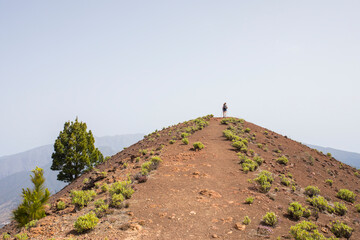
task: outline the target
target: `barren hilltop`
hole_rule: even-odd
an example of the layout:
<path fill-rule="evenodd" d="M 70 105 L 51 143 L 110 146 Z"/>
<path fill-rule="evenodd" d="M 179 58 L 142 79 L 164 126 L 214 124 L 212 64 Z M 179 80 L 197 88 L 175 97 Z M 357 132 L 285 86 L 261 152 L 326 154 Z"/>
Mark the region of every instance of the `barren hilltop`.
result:
<path fill-rule="evenodd" d="M 341 163 L 332 157 L 317 151 L 284 136 L 237 118 L 213 118 L 211 115 L 178 124 L 150 134 L 137 143 L 113 156 L 90 172 L 84 174 L 52 197 L 46 211 L 47 216 L 19 230 L 14 222 L 0 229 L 0 233 L 13 239 L 27 236 L 31 239 L 185 239 L 328 239 L 342 238 L 360 239 L 359 223 L 360 206 L 356 196 L 359 192 L 359 173 L 356 169 Z"/>

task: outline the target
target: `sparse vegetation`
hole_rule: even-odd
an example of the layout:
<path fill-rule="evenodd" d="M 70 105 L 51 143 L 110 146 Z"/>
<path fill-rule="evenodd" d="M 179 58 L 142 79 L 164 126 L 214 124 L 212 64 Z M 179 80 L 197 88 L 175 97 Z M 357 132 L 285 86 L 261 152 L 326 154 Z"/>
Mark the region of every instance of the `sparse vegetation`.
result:
<path fill-rule="evenodd" d="M 310 197 L 316 196 L 319 195 L 320 191 L 320 189 L 318 187 L 314 186 L 307 186 L 305 189 L 305 190 L 304 194 Z"/>
<path fill-rule="evenodd" d="M 356 194 L 355 194 L 351 191 L 347 189 L 340 189 L 337 194 L 337 197 L 343 200 L 350 202 L 355 202 L 356 196 Z"/>
<path fill-rule="evenodd" d="M 139 152 L 141 155 L 146 155 L 147 154 L 147 150 L 145 149 L 140 149 Z"/>
<path fill-rule="evenodd" d="M 173 139 L 169 141 L 169 144 L 173 144 L 177 141 Z"/>
<path fill-rule="evenodd" d="M 89 230 L 94 229 L 99 221 L 99 220 L 94 212 L 90 212 L 90 213 L 84 215 L 77 218 L 76 222 L 74 223 L 74 227 L 77 232 L 82 233 Z"/>
<path fill-rule="evenodd" d="M 26 240 L 30 238 L 28 237 L 27 233 L 18 233 L 20 234 L 16 234 L 15 237 L 14 235 L 15 239 L 20 240 Z"/>
<path fill-rule="evenodd" d="M 148 175 L 150 171 L 151 171 L 157 168 L 160 162 L 162 162 L 161 158 L 157 156 L 153 156 L 150 160 L 151 161 L 148 161 L 142 164 L 141 169 L 142 176 L 143 175 Z"/>
<path fill-rule="evenodd" d="M 104 183 L 101 187 L 102 192 L 106 192 L 110 189 L 109 188 L 108 184 Z"/>
<path fill-rule="evenodd" d="M 326 179 L 325 182 L 327 185 L 332 186 L 333 184 L 333 180 L 329 179 Z"/>
<path fill-rule="evenodd" d="M 243 224 L 245 225 L 249 225 L 251 223 L 251 219 L 247 216 L 245 216 L 243 220 Z"/>
<path fill-rule="evenodd" d="M 345 205 L 341 203 L 337 202 L 336 203 L 335 201 L 334 206 L 335 213 L 341 216 L 345 215 L 347 211 L 347 209 Z"/>
<path fill-rule="evenodd" d="M 317 230 L 317 226 L 313 223 L 308 221 L 303 221 L 290 228 L 290 232 L 295 239 L 296 240 L 326 240 L 326 238 Z"/>
<path fill-rule="evenodd" d="M 356 204 L 355 207 L 357 212 L 360 212 L 360 204 Z"/>
<path fill-rule="evenodd" d="M 287 165 L 288 163 L 288 159 L 284 156 L 279 157 L 276 161 L 276 162 L 280 164 Z"/>
<path fill-rule="evenodd" d="M 253 159 L 253 161 L 255 161 L 259 167 L 260 166 L 261 166 L 264 160 L 262 160 L 264 159 L 259 156 L 255 156 Z"/>
<path fill-rule="evenodd" d="M 312 206 L 316 208 L 320 211 L 323 211 L 327 209 L 328 205 L 328 203 L 325 198 L 321 196 L 316 196 L 318 197 L 309 198 L 308 197 L 307 202 L 309 202 Z"/>
<path fill-rule="evenodd" d="M 332 156 L 332 154 L 331 153 L 327 153 L 327 156 L 331 158 Z"/>
<path fill-rule="evenodd" d="M 271 184 L 274 180 L 271 173 L 267 171 L 264 170 L 259 173 L 258 177 L 253 180 L 259 185 L 259 191 L 262 192 L 268 192 L 270 190 L 271 186 Z"/>
<path fill-rule="evenodd" d="M 128 199 L 131 198 L 131 197 L 134 192 L 133 188 L 131 186 L 131 182 L 130 180 L 128 181 L 119 181 L 112 184 L 110 189 L 109 191 L 110 195 L 119 194 L 123 195 L 124 197 Z"/>
<path fill-rule="evenodd" d="M 203 144 L 200 142 L 195 142 L 193 145 L 194 150 L 200 150 L 204 148 L 204 144 Z"/>
<path fill-rule="evenodd" d="M 189 143 L 189 142 L 188 138 L 183 138 L 182 141 L 183 144 L 188 145 Z"/>
<path fill-rule="evenodd" d="M 335 236 L 341 238 L 345 238 L 349 239 L 351 237 L 353 230 L 352 228 L 342 222 L 338 221 L 334 222 L 333 223 L 330 230 Z"/>
<path fill-rule="evenodd" d="M 296 202 L 292 202 L 290 205 L 290 206 L 287 211 L 288 213 L 291 217 L 292 218 L 296 220 L 299 220 L 303 215 L 305 210 L 306 210 L 300 203 Z"/>
<path fill-rule="evenodd" d="M 66 206 L 65 202 L 61 201 L 58 201 L 56 206 L 57 210 L 62 210 L 66 208 Z"/>
<path fill-rule="evenodd" d="M 290 180 L 283 175 L 280 176 L 281 182 L 282 184 L 286 186 L 290 186 L 291 182 L 291 180 Z"/>
<path fill-rule="evenodd" d="M 11 234 L 10 236 L 8 233 L 4 233 L 3 232 L 2 237 L 3 240 L 7 240 L 11 238 Z"/>
<path fill-rule="evenodd" d="M 246 128 L 244 131 L 246 133 L 248 133 L 252 130 L 250 128 Z"/>
<path fill-rule="evenodd" d="M 263 220 L 264 224 L 270 226 L 274 226 L 276 225 L 278 221 L 275 213 L 273 212 L 267 212 L 265 216 L 264 216 L 262 220 Z"/>
<path fill-rule="evenodd" d="M 88 205 L 89 202 L 93 200 L 96 195 L 96 193 L 94 190 L 90 190 L 80 191 L 73 190 L 70 195 L 71 197 L 72 203 L 75 204 L 76 207 L 80 209 Z"/>
<path fill-rule="evenodd" d="M 248 204 L 252 204 L 254 200 L 254 198 L 252 197 L 248 197 L 247 199 L 246 197 L 245 203 Z"/>

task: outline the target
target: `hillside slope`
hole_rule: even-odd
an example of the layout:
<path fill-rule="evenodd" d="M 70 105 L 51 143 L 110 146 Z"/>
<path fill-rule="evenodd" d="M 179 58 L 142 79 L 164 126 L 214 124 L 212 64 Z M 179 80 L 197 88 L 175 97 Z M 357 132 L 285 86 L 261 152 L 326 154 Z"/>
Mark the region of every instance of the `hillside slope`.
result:
<path fill-rule="evenodd" d="M 355 176 L 356 170 L 295 141 L 250 123 L 237 120 L 221 124 L 222 119 L 212 118 L 204 129 L 200 130 L 193 120 L 154 133 L 137 143 L 117 154 L 105 163 L 98 166 L 97 170 L 85 174 L 51 198 L 51 206 L 47 211 L 48 216 L 40 220 L 34 228 L 20 230 L 35 239 L 68 239 L 72 238 L 81 239 L 209 239 L 213 238 L 226 239 L 294 239 L 289 232 L 291 227 L 304 220 L 315 222 L 319 231 L 326 237 L 334 237 L 330 230 L 332 220 L 341 220 L 354 229 L 350 239 L 360 239 L 358 214 L 355 207 L 359 200 L 353 203 L 342 200 L 336 197 L 339 189 L 347 189 L 359 193 L 359 178 Z M 122 208 L 110 208 L 105 215 L 101 217 L 95 229 L 79 234 L 74 229 L 74 223 L 77 218 L 95 209 L 94 202 L 90 202 L 87 207 L 77 210 L 71 202 L 70 191 L 92 189 L 96 191 L 95 201 L 102 199 L 111 204 L 111 193 L 101 186 L 105 183 L 109 185 L 132 178 L 132 187 L 136 192 L 121 204 Z M 309 185 L 318 187 L 321 195 L 328 201 L 327 209 L 337 201 L 347 207 L 347 213 L 343 216 L 331 212 L 319 210 L 308 203 L 304 190 Z M 223 131 L 228 128 L 243 138 L 248 138 L 247 149 L 242 149 L 240 154 L 223 135 Z M 290 203 L 296 201 L 312 211 L 311 216 L 297 220 L 290 217 L 287 212 Z M 254 180 L 262 170 L 270 171 L 274 178 L 269 191 L 264 194 Z M 254 171 L 246 173 L 240 164 L 239 154 L 241 158 L 253 159 L 260 155 L 264 162 Z M 145 176 L 140 175 L 141 167 L 154 156 L 159 156 L 162 160 L 158 168 Z M 279 222 L 273 227 L 266 226 L 262 219 L 267 212 L 274 212 Z M 0 230 L 15 235 L 18 231 L 13 223 Z M 186 145 L 181 142 L 181 133 L 188 131 L 193 133 L 188 137 L 190 144 Z M 192 143 L 200 141 L 206 146 L 198 152 L 192 149 Z M 68 204 L 64 210 L 56 210 L 56 203 L 61 200 Z M 284 155 L 289 161 L 287 165 L 281 164 L 275 160 Z M 248 226 L 242 223 L 246 215 L 252 222 Z M 253 204 L 246 204 L 244 200 L 250 197 L 254 198 Z M 290 183 L 289 187 L 283 184 L 285 178 Z M 168 142 L 172 139 L 177 139 L 172 145 Z M 331 187 L 327 179 L 333 180 Z"/>

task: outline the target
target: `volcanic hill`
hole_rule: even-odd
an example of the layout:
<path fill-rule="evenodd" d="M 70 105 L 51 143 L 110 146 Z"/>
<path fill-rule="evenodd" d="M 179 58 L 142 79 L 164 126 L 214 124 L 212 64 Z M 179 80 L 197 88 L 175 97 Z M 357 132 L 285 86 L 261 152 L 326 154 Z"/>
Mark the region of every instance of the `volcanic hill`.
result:
<path fill-rule="evenodd" d="M 305 239 L 326 239 L 334 236 L 342 230 L 343 236 L 349 237 L 349 230 L 333 223 L 338 220 L 352 228 L 350 239 L 359 239 L 360 209 L 359 201 L 354 194 L 359 193 L 359 173 L 356 169 L 341 163 L 333 158 L 286 137 L 243 120 L 234 118 L 215 118 L 207 116 L 172 126 L 148 135 L 144 139 L 116 154 L 95 169 L 84 174 L 52 197 L 46 210 L 47 216 L 39 221 L 32 227 L 17 229 L 14 221 L 0 230 L 1 234 L 6 232 L 12 237 L 20 233 L 25 233 L 32 239 L 184 239 L 293 239 L 312 234 L 325 237 Z M 79 233 L 73 226 L 79 217 L 95 211 L 99 219 L 94 229 Z M 72 203 L 72 190 L 84 191 L 93 190 L 96 194 L 91 201 L 82 208 Z M 117 186 L 121 186 L 124 201 L 115 198 Z M 291 212 L 288 208 L 292 202 L 301 203 L 301 207 Z M 200 141 L 204 146 L 203 150 L 195 150 L 193 144 Z M 316 224 L 302 231 L 307 223 L 303 220 Z M 98 210 L 101 205 L 111 204 L 108 209 Z M 277 216 L 275 221 L 271 212 Z M 66 203 L 59 207 L 59 202 Z M 268 218 L 263 219 L 268 212 Z M 303 222 L 303 229 L 299 226 Z"/>

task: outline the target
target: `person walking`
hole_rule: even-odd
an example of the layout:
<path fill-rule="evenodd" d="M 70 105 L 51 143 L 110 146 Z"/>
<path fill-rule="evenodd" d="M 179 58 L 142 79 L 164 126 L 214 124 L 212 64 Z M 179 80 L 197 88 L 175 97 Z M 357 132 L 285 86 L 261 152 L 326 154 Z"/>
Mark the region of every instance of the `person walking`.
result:
<path fill-rule="evenodd" d="M 226 102 L 223 104 L 222 111 L 223 109 L 223 117 L 226 117 L 227 110 L 228 108 Z"/>

